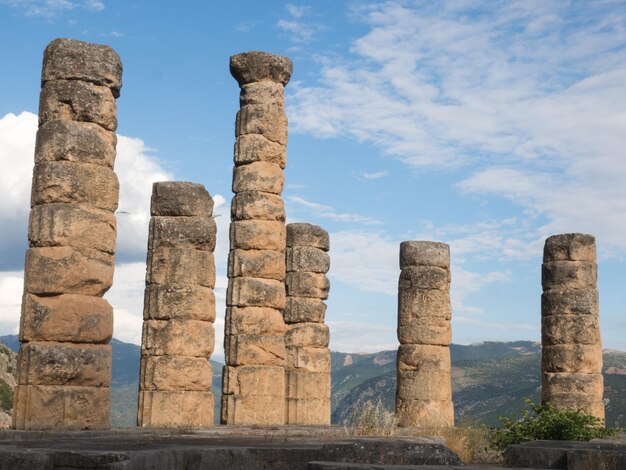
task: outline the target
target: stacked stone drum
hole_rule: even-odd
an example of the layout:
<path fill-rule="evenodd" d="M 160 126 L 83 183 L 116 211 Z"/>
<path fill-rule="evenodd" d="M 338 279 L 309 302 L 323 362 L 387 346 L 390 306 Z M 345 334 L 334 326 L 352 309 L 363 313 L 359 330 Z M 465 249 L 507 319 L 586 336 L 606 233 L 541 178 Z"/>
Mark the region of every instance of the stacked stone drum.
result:
<path fill-rule="evenodd" d="M 590 235 L 576 233 L 551 236 L 545 241 L 542 274 L 543 293 L 541 302 L 542 318 L 542 403 L 549 403 L 558 409 L 571 409 L 582 410 L 591 415 L 604 419 L 602 362 L 602 352 L 599 323 L 595 238 Z"/>
<path fill-rule="evenodd" d="M 151 205 L 152 217 L 150 221 L 142 345 L 138 418 L 138 425 L 144 427 L 211 427 L 214 421 L 214 398 L 212 392 L 212 368 L 209 360 L 214 348 L 214 322 L 216 314 L 214 293 L 215 277 L 214 251 L 216 242 L 216 225 L 212 215 L 214 203 L 210 195 L 202 185 L 184 182 L 160 182 L 154 184 Z"/>
<path fill-rule="evenodd" d="M 284 169 L 286 164 L 287 122 L 284 107 L 284 87 L 291 77 L 292 65 L 290 59 L 261 52 L 249 52 L 230 57 L 230 72 L 240 85 L 240 110 L 237 115 L 234 160 L 233 191 L 235 195 L 232 200 L 226 322 L 224 343 L 226 364 L 223 375 L 222 423 L 236 425 L 281 425 L 285 423 L 285 344 L 284 340 L 285 326 L 281 311 L 285 308 L 285 248 L 286 240 L 284 203 L 281 197 L 284 184 Z"/>
<path fill-rule="evenodd" d="M 330 266 L 328 233 L 320 227 L 303 223 L 287 224 L 286 273 L 287 304 L 284 313 L 284 318 L 287 325 L 285 334 L 286 356 L 286 376 L 287 424 L 330 425 L 330 400 L 331 381 L 330 370 L 329 329 L 324 323 L 326 307 L 324 301 L 328 296 L 330 285 L 326 275 Z"/>
<path fill-rule="evenodd" d="M 424 241 L 405 241 L 400 244 L 400 268 L 398 311 L 398 337 L 400 344 L 397 359 L 396 413 L 399 426 L 431 428 L 450 427 L 454 425 L 454 415 L 451 386 L 451 368 L 449 347 L 451 340 L 451 309 L 449 289 L 450 283 L 450 263 L 449 246 L 443 243 Z"/>
<path fill-rule="evenodd" d="M 19 376 L 14 405 L 13 426 L 18 429 L 100 429 L 109 427 L 109 390 L 111 378 L 111 349 L 108 343 L 113 333 L 113 314 L 111 306 L 101 297 L 112 286 L 116 237 L 115 211 L 118 205 L 119 184 L 113 169 L 116 155 L 116 99 L 120 94 L 122 66 L 118 55 L 109 47 L 65 39 L 50 42 L 44 53 L 38 129 L 36 142 L 29 226 L 29 248 L 26 255 L 24 289 L 20 328 Z"/>

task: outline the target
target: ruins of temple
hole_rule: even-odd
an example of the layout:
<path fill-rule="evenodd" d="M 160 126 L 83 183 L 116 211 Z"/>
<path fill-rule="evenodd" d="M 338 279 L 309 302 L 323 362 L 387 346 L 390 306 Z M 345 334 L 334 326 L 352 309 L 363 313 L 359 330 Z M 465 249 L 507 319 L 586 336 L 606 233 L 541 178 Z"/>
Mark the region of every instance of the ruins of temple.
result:
<path fill-rule="evenodd" d="M 285 325 L 282 315 L 286 303 L 285 284 L 285 258 L 286 236 L 284 203 L 281 196 L 284 185 L 284 169 L 286 165 L 287 123 L 284 107 L 284 88 L 292 74 L 292 63 L 288 58 L 256 51 L 231 56 L 229 70 L 240 86 L 240 108 L 236 120 L 236 141 L 234 153 L 233 190 L 235 196 L 232 200 L 226 322 L 224 342 L 226 364 L 223 375 L 221 420 L 223 424 L 251 425 L 255 424 L 280 425 L 285 423 Z"/>
<path fill-rule="evenodd" d="M 39 128 L 37 133 L 28 234 L 29 246 L 26 257 L 20 331 L 19 375 L 14 400 L 13 427 L 19 429 L 100 429 L 109 427 L 109 390 L 111 379 L 111 349 L 108 344 L 113 332 L 113 310 L 102 295 L 112 286 L 116 237 L 115 213 L 118 203 L 119 183 L 113 168 L 116 155 L 116 98 L 120 95 L 122 66 L 119 56 L 109 47 L 66 39 L 59 39 L 50 43 L 44 53 L 39 111 Z"/>
<path fill-rule="evenodd" d="M 405 241 L 400 244 L 400 265 L 401 271 L 398 290 L 398 316 L 397 333 L 400 344 L 397 356 L 396 413 L 399 426 L 433 428 L 454 427 L 454 409 L 452 400 L 450 346 L 451 341 L 450 264 L 449 246 L 443 243 L 424 241 Z"/>
<path fill-rule="evenodd" d="M 578 409 L 603 420 L 605 415 L 603 399 L 604 387 L 602 372 L 603 362 L 599 318 L 595 237 L 585 234 L 573 233 L 551 236 L 545 241 L 542 271 L 541 325 L 542 339 L 542 359 L 541 363 L 542 383 L 541 395 L 543 403 L 548 403 L 558 409 Z"/>
<path fill-rule="evenodd" d="M 286 382 L 287 424 L 320 425 L 330 425 L 331 407 L 330 399 L 331 387 L 329 336 L 329 327 L 324 323 L 326 308 L 324 301 L 329 295 L 330 284 L 326 274 L 330 267 L 330 258 L 327 252 L 330 248 L 328 233 L 319 226 L 303 223 L 287 224 L 286 275 L 287 302 L 284 312 L 284 319 L 287 325 L 285 334 L 286 356 Z"/>
<path fill-rule="evenodd" d="M 216 224 L 212 217 L 213 199 L 202 185 L 185 182 L 156 182 L 153 186 L 149 232 L 140 371 L 138 410 L 138 426 L 143 427 L 162 427 L 177 428 L 214 426 L 214 397 L 212 391 L 213 370 L 209 360 L 214 348 L 214 323 L 216 316 L 214 288 L 215 284 L 215 263 L 213 254 L 216 242 Z"/>

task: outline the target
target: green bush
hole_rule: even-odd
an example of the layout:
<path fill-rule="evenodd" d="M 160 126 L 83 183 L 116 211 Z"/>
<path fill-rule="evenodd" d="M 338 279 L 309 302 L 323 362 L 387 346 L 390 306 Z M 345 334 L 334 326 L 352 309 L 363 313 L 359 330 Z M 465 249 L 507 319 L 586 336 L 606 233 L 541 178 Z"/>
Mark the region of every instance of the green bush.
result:
<path fill-rule="evenodd" d="M 502 417 L 498 418 L 504 427 L 498 428 L 491 428 L 488 437 L 491 447 L 497 450 L 504 450 L 508 445 L 535 440 L 563 440 L 586 441 L 596 438 L 615 436 L 619 430 L 615 428 L 606 428 L 602 420 L 578 410 L 557 410 L 549 404 L 536 404 L 525 398 L 526 407 L 520 411 L 521 418 L 515 420 Z"/>
<path fill-rule="evenodd" d="M 0 379 L 0 410 L 5 411 L 11 410 L 13 405 L 13 391 L 11 388 L 4 380 Z"/>

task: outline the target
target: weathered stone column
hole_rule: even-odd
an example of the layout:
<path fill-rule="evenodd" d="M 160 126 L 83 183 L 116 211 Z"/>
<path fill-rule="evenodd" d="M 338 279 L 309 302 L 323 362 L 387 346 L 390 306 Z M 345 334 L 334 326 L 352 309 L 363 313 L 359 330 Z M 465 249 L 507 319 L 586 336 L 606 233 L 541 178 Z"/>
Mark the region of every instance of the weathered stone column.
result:
<path fill-rule="evenodd" d="M 241 110 L 237 113 L 233 184 L 234 196 L 231 209 L 230 246 L 225 337 L 225 352 L 226 364 L 223 375 L 222 423 L 249 425 L 257 424 L 280 425 L 285 424 L 285 377 L 284 366 L 285 352 L 283 310 L 285 306 L 285 211 L 281 194 L 284 183 L 284 169 L 286 164 L 287 120 L 284 109 L 284 87 L 291 76 L 292 62 L 287 58 L 256 51 L 231 56 L 230 71 L 241 87 L 240 100 Z"/>
<path fill-rule="evenodd" d="M 451 309 L 449 289 L 450 281 L 450 263 L 449 246 L 443 243 L 424 241 L 405 241 L 400 244 L 400 268 L 398 311 L 398 337 L 400 344 L 397 359 L 396 413 L 400 427 L 452 427 L 454 423 L 454 413 L 451 386 L 451 368 L 449 346 L 451 339 Z"/>
<path fill-rule="evenodd" d="M 602 360 L 602 351 L 599 324 L 595 238 L 590 235 L 575 233 L 551 236 L 545 241 L 542 271 L 542 283 L 543 291 L 541 304 L 542 316 L 542 402 L 551 404 L 558 409 L 578 409 L 604 420 Z"/>
<path fill-rule="evenodd" d="M 287 424 L 329 425 L 331 410 L 330 396 L 331 388 L 329 337 L 329 328 L 324 323 L 326 307 L 324 301 L 328 296 L 330 285 L 326 274 L 330 266 L 328 233 L 319 226 L 303 223 L 287 224 L 286 275 L 287 305 L 284 312 L 284 317 L 287 327 L 285 335 L 286 353 L 286 374 Z"/>
<path fill-rule="evenodd" d="M 138 412 L 138 425 L 144 427 L 211 427 L 214 422 L 214 398 L 212 392 L 212 369 L 209 359 L 214 349 L 215 296 L 213 290 L 215 283 L 215 265 L 213 253 L 216 241 L 216 225 L 212 215 L 214 203 L 210 195 L 202 185 L 185 182 L 159 182 L 153 184 L 146 279 Z"/>
<path fill-rule="evenodd" d="M 93 429 L 109 427 L 109 390 L 111 378 L 111 350 L 108 344 L 113 332 L 113 314 L 111 306 L 101 297 L 112 285 L 116 236 L 115 210 L 118 204 L 118 181 L 113 169 L 116 152 L 116 99 L 120 93 L 122 68 L 119 57 L 110 47 L 66 39 L 57 39 L 49 44 L 44 54 L 39 112 L 39 126 L 36 142 L 29 226 L 29 248 L 26 255 L 24 289 L 20 328 L 19 376 L 14 401 L 13 426 L 18 429 Z"/>

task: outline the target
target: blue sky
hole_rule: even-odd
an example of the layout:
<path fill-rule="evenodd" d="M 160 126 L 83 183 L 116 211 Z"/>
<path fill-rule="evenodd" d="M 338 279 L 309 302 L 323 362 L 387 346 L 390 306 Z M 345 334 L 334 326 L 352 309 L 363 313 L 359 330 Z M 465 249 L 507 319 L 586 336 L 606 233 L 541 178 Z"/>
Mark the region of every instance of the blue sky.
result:
<path fill-rule="evenodd" d="M 107 295 L 116 310 L 115 337 L 139 343 L 150 182 L 169 178 L 203 183 L 217 202 L 219 241 L 217 249 L 218 297 L 223 303 L 235 116 L 238 106 L 238 86 L 227 70 L 229 55 L 255 49 L 290 56 L 295 71 L 285 93 L 290 129 L 285 197 L 289 221 L 307 221 L 321 225 L 331 233 L 331 290 L 327 320 L 331 328 L 331 349 L 346 351 L 372 351 L 395 348 L 396 302 L 399 242 L 423 238 L 452 244 L 453 342 L 540 339 L 540 269 L 543 241 L 551 234 L 577 231 L 595 234 L 598 243 L 601 320 L 604 347 L 626 350 L 626 294 L 624 283 L 626 244 L 626 4 L 621 1 L 505 1 L 283 2 L 278 1 L 188 2 L 83 0 L 0 0 L 0 188 L 0 333 L 17 332 L 42 51 L 48 42 L 60 36 L 112 45 L 124 62 L 124 84 L 118 104 L 119 140 L 116 168 L 122 184 L 119 221 L 117 269 L 113 288 Z M 224 311 L 220 304 L 216 328 L 221 341 Z"/>

